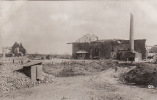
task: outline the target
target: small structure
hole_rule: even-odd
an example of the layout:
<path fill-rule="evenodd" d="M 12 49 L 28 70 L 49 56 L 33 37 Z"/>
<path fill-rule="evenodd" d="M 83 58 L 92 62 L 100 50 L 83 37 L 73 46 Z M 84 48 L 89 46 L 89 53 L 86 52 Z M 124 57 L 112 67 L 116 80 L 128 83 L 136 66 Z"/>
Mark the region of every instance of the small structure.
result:
<path fill-rule="evenodd" d="M 23 66 L 23 70 L 24 74 L 25 74 L 31 78 L 33 80 L 43 80 L 44 78 L 42 74 L 42 62 L 30 62 L 24 65 Z"/>
<path fill-rule="evenodd" d="M 88 52 L 84 50 L 80 50 L 76 52 L 76 56 L 78 56 L 75 58 L 80 59 L 87 59 L 89 55 L 89 52 Z"/>

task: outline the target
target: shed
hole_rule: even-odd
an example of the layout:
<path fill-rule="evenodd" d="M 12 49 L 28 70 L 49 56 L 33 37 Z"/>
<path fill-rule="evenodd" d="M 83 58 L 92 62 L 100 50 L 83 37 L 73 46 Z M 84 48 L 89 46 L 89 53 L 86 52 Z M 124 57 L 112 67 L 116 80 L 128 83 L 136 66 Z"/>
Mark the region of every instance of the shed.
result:
<path fill-rule="evenodd" d="M 80 50 L 76 52 L 77 58 L 78 59 L 84 59 L 88 58 L 89 54 L 90 53 L 84 50 Z"/>
<path fill-rule="evenodd" d="M 33 80 L 43 80 L 44 78 L 42 74 L 42 62 L 30 62 L 24 65 L 23 66 L 23 70 L 24 74 L 25 74 L 31 78 Z"/>

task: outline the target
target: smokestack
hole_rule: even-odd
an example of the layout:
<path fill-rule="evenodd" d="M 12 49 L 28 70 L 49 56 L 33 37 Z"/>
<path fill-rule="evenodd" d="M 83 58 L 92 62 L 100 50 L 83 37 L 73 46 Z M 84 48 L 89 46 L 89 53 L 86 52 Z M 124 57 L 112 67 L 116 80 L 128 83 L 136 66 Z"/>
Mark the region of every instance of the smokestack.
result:
<path fill-rule="evenodd" d="M 133 21 L 133 16 L 131 12 L 130 14 L 130 51 L 133 52 L 134 52 L 134 38 L 133 25 L 134 24 Z"/>

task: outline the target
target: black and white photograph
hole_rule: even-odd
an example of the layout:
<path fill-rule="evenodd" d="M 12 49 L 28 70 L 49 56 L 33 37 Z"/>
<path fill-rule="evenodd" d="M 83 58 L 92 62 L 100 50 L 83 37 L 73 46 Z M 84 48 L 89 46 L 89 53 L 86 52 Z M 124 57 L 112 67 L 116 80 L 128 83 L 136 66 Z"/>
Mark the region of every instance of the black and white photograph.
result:
<path fill-rule="evenodd" d="M 157 100 L 157 0 L 0 0 L 0 100 Z"/>

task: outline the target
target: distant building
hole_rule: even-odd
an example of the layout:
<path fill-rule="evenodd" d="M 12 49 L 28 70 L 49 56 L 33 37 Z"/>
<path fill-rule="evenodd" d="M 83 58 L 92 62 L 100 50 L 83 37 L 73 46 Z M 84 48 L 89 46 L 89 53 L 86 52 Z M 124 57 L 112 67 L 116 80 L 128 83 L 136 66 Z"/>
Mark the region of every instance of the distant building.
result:
<path fill-rule="evenodd" d="M 147 55 L 148 59 L 153 59 L 153 56 L 154 58 L 157 54 L 157 45 L 153 45 L 155 46 L 149 46 L 148 49 L 148 54 Z"/>
<path fill-rule="evenodd" d="M 149 51 L 149 53 L 157 53 L 157 45 L 153 46 L 152 46 Z"/>
<path fill-rule="evenodd" d="M 8 48 L 3 48 L 3 54 L 6 54 L 4 55 L 8 57 L 17 56 L 25 56 L 26 54 L 26 50 L 23 46 L 21 42 L 20 44 L 16 42 L 15 42 L 13 46 Z M 10 51 L 6 53 L 6 50 L 8 50 Z"/>

